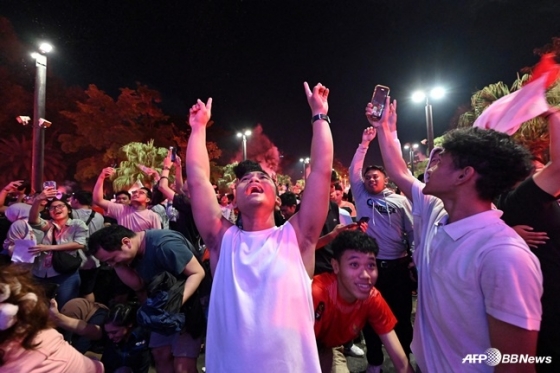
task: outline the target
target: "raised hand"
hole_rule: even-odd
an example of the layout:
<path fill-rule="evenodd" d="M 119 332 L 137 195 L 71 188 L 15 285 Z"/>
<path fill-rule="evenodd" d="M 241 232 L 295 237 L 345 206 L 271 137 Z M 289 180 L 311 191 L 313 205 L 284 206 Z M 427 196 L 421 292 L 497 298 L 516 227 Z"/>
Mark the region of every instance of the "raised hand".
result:
<path fill-rule="evenodd" d="M 8 193 L 17 191 L 17 188 L 21 186 L 23 184 L 23 180 L 16 180 L 18 181 L 13 181 L 6 185 L 3 189 Z"/>
<path fill-rule="evenodd" d="M 112 167 L 107 167 L 103 169 L 100 174 L 99 177 L 104 179 L 110 177 L 116 172 L 114 168 Z"/>
<path fill-rule="evenodd" d="M 328 101 L 329 89 L 320 83 L 319 83 L 311 90 L 307 82 L 304 82 L 304 88 L 307 99 L 313 115 L 320 114 L 328 114 Z"/>
<path fill-rule="evenodd" d="M 367 127 L 363 132 L 362 137 L 362 144 L 365 145 L 369 144 L 372 140 L 376 137 L 377 131 L 374 127 L 370 126 L 371 127 Z"/>
<path fill-rule="evenodd" d="M 39 200 L 43 200 L 55 198 L 57 194 L 57 189 L 56 189 L 53 187 L 46 187 L 36 198 Z"/>
<path fill-rule="evenodd" d="M 208 100 L 206 104 L 199 99 L 198 98 L 197 103 L 192 106 L 189 110 L 189 118 L 188 122 L 191 127 L 200 126 L 206 126 L 209 121 L 211 117 L 212 102 L 212 98 L 208 98 Z"/>

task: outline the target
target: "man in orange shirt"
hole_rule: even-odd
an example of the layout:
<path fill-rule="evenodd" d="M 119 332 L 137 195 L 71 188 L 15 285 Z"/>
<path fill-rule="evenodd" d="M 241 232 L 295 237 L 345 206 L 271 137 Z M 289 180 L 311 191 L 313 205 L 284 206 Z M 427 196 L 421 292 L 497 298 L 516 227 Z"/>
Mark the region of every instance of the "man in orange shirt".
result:
<path fill-rule="evenodd" d="M 332 243 L 334 257 L 331 261 L 334 273 L 324 273 L 313 277 L 312 291 L 315 313 L 315 323 L 314 328 L 318 346 L 322 373 L 349 372 L 342 351 L 341 345 L 356 338 L 367 321 L 383 342 L 397 372 L 414 372 L 394 331 L 394 327 L 397 321 L 389 307 L 374 285 L 377 279 L 376 255 L 379 249 L 374 239 L 360 231 L 344 231 L 338 235 Z"/>

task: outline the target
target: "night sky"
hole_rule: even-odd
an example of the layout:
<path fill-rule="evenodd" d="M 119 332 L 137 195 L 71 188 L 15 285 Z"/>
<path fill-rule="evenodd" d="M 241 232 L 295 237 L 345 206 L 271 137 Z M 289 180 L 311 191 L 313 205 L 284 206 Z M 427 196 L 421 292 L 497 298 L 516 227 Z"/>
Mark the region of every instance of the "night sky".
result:
<path fill-rule="evenodd" d="M 516 0 L 486 1 L 480 0 L 414 1 L 404 0 L 382 1 L 233 1 L 143 1 L 19 0 L 2 2 L 0 14 L 8 18 L 22 41 L 31 45 L 41 38 L 49 40 L 56 48 L 49 58 L 49 68 L 69 85 L 87 86 L 93 84 L 115 97 L 120 87 L 134 87 L 137 81 L 161 92 L 165 113 L 186 116 L 188 108 L 198 98 L 214 97 L 213 120 L 231 132 L 261 123 L 265 133 L 286 157 L 300 158 L 308 155 L 311 135 L 310 112 L 303 92 L 302 81 L 321 82 L 330 88 L 330 114 L 335 142 L 335 156 L 348 166 L 366 125 L 364 110 L 376 83 L 391 86 L 391 96 L 399 101 L 399 131 L 402 142 L 423 140 L 426 136 L 424 106 L 410 101 L 410 93 L 417 88 L 430 88 L 438 84 L 449 89 L 446 98 L 433 104 L 435 135 L 439 136 L 447 129 L 457 108 L 468 103 L 472 92 L 500 80 L 511 85 L 521 67 L 534 65 L 539 59 L 532 51 L 550 42 L 553 36 L 560 36 L 560 2 L 556 0 Z M 370 162 L 378 162 L 378 152 L 375 144 L 367 157 Z M 239 142 L 236 138 L 224 141 Z"/>

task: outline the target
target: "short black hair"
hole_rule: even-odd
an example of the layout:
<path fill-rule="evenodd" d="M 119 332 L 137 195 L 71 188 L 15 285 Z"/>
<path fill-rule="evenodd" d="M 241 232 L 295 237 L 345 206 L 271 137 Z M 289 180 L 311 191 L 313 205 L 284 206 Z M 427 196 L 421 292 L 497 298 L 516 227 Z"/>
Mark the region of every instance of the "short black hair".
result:
<path fill-rule="evenodd" d="M 131 194 L 128 191 L 124 190 L 122 190 L 115 193 L 115 197 L 119 196 L 120 195 L 126 195 L 130 201 L 131 198 Z"/>
<path fill-rule="evenodd" d="M 345 251 L 352 250 L 364 253 L 372 253 L 377 256 L 379 249 L 376 240 L 363 232 L 358 230 L 353 231 L 342 231 L 332 242 L 331 247 L 333 252 L 333 256 L 335 260 L 339 261 Z"/>
<path fill-rule="evenodd" d="M 136 233 L 126 227 L 116 224 L 102 228 L 90 235 L 88 242 L 88 252 L 95 256 L 99 249 L 102 249 L 108 252 L 112 252 L 121 250 L 123 237 L 132 238 L 136 236 Z"/>
<path fill-rule="evenodd" d="M 121 303 L 114 305 L 110 310 L 105 320 L 104 324 L 113 324 L 117 326 L 127 326 L 136 324 L 136 314 L 139 307 L 138 303 L 130 302 L 125 304 Z"/>
<path fill-rule="evenodd" d="M 380 165 L 369 165 L 364 169 L 363 174 L 364 176 L 368 171 L 372 170 L 376 170 L 384 174 L 385 177 L 387 177 L 387 173 L 384 167 Z"/>
<path fill-rule="evenodd" d="M 146 187 L 142 187 L 138 189 L 140 189 L 145 190 L 148 198 L 151 200 L 152 198 L 152 191 L 148 188 Z"/>
<path fill-rule="evenodd" d="M 281 206 L 297 206 L 297 198 L 295 194 L 295 193 L 287 191 L 281 195 L 280 194 Z"/>
<path fill-rule="evenodd" d="M 525 148 L 517 143 L 507 134 L 491 130 L 482 129 L 474 127 L 452 130 L 444 135 L 442 146 L 445 152 L 450 154 L 454 165 L 458 169 L 471 166 L 479 175 L 475 185 L 479 196 L 482 200 L 491 201 L 514 186 L 518 182 L 524 180 L 532 170 L 531 153 Z"/>
<path fill-rule="evenodd" d="M 87 191 L 81 190 L 76 192 L 71 196 L 76 200 L 77 200 L 79 204 L 84 205 L 88 205 L 88 206 L 92 204 L 92 193 Z"/>
<path fill-rule="evenodd" d="M 244 160 L 236 165 L 233 169 L 236 178 L 240 179 L 245 175 L 248 173 L 253 172 L 261 172 L 267 175 L 269 175 L 262 168 L 259 163 L 249 160 Z"/>

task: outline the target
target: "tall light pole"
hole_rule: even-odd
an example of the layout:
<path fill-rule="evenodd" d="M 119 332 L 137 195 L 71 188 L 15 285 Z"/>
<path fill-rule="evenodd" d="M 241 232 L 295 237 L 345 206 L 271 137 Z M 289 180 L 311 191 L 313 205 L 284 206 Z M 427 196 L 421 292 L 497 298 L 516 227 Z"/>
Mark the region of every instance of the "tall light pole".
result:
<path fill-rule="evenodd" d="M 411 172 L 413 176 L 414 174 L 414 154 L 416 150 L 417 150 L 419 145 L 415 143 L 416 144 L 408 144 L 408 143 L 404 145 L 404 149 L 409 151 L 409 159 L 411 167 Z"/>
<path fill-rule="evenodd" d="M 249 130 L 244 130 L 243 132 L 239 132 L 237 133 L 237 137 L 242 137 L 243 153 L 243 160 L 246 160 L 247 158 L 247 137 L 251 135 L 251 131 Z"/>
<path fill-rule="evenodd" d="M 428 155 L 434 147 L 434 135 L 433 122 L 432 107 L 429 100 L 430 98 L 435 99 L 439 99 L 445 96 L 445 90 L 440 87 L 433 88 L 427 95 L 424 91 L 417 91 L 413 93 L 412 98 L 413 102 L 420 102 L 425 101 L 425 110 L 427 133 L 427 137 Z"/>
<path fill-rule="evenodd" d="M 306 180 L 306 168 L 310 161 L 310 158 L 308 157 L 304 158 L 300 158 L 300 162 L 302 163 L 303 179 Z"/>
<path fill-rule="evenodd" d="M 44 164 L 44 142 L 45 126 L 43 126 L 45 114 L 46 88 L 47 59 L 46 54 L 52 50 L 52 46 L 46 43 L 42 43 L 39 48 L 39 52 L 32 54 L 36 62 L 36 75 L 34 93 L 33 131 L 32 164 L 32 181 L 31 179 L 32 188 L 37 192 L 42 190 L 42 183 Z"/>

